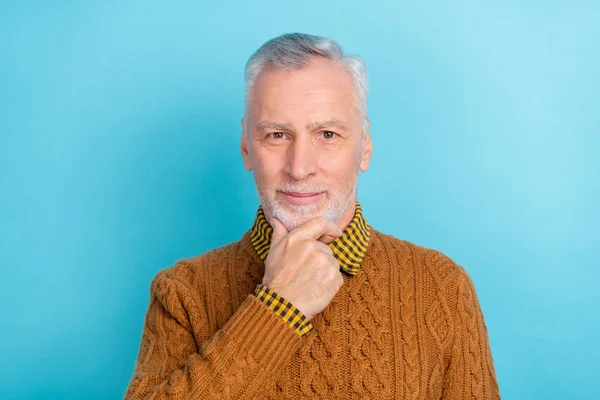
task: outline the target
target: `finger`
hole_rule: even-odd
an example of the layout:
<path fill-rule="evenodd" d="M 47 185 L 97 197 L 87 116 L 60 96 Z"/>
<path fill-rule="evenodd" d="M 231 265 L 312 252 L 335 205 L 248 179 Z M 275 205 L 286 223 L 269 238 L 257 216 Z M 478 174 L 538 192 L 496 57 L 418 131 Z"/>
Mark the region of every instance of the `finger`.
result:
<path fill-rule="evenodd" d="M 318 251 L 321 251 L 331 256 L 335 255 L 334 254 L 332 248 L 325 244 L 319 242 L 318 244 L 317 242 L 317 247 Z"/>
<path fill-rule="evenodd" d="M 337 237 L 341 236 L 342 232 L 340 228 L 334 223 L 324 218 L 320 217 L 315 217 L 303 224 L 295 230 L 307 236 L 312 239 L 317 240 L 323 237 L 320 241 L 326 244 L 332 241 Z"/>
<path fill-rule="evenodd" d="M 328 244 L 332 242 L 337 238 L 336 236 L 332 236 L 328 234 L 324 234 L 316 240 L 325 244 Z"/>
<path fill-rule="evenodd" d="M 273 229 L 273 232 L 271 242 L 271 248 L 272 248 L 278 244 L 288 233 L 288 231 L 284 225 L 276 218 L 272 218 L 270 222 Z"/>

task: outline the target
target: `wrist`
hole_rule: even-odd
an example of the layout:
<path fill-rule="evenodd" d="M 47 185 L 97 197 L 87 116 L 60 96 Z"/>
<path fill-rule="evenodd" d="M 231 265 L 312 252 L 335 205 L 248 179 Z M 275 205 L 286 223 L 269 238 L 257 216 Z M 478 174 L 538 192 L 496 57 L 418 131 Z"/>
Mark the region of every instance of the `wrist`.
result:
<path fill-rule="evenodd" d="M 293 329 L 302 336 L 313 330 L 313 327 L 309 318 L 305 315 L 294 305 L 273 289 L 263 284 L 258 284 L 255 289 L 254 295 L 266 305 L 270 309 L 278 315 Z"/>

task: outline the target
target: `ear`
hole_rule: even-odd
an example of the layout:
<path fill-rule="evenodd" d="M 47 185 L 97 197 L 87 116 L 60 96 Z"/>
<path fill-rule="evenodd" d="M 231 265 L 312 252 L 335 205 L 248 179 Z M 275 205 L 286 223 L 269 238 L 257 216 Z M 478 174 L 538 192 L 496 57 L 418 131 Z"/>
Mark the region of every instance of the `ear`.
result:
<path fill-rule="evenodd" d="M 363 149 L 360 162 L 360 169 L 362 172 L 366 172 L 369 166 L 372 155 L 372 143 L 370 133 L 370 122 L 371 121 L 367 120 L 367 128 L 362 139 L 363 141 Z"/>
<path fill-rule="evenodd" d="M 240 148 L 244 164 L 244 166 L 247 171 L 251 171 L 252 169 L 251 159 L 248 150 L 248 145 L 247 141 L 248 133 L 245 126 L 244 118 L 240 121 L 242 129 Z"/>

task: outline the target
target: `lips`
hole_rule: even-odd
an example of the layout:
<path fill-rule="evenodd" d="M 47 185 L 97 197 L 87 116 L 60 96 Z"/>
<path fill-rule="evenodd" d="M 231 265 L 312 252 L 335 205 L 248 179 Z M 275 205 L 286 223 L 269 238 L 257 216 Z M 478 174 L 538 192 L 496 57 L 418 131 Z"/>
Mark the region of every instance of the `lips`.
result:
<path fill-rule="evenodd" d="M 307 197 L 314 196 L 319 194 L 319 192 L 309 193 L 290 192 L 284 192 L 282 193 L 286 194 L 299 197 Z"/>
<path fill-rule="evenodd" d="M 281 192 L 282 196 L 289 202 L 296 205 L 304 205 L 313 204 L 317 202 L 321 199 L 325 192 L 314 192 L 310 193 L 294 192 Z"/>

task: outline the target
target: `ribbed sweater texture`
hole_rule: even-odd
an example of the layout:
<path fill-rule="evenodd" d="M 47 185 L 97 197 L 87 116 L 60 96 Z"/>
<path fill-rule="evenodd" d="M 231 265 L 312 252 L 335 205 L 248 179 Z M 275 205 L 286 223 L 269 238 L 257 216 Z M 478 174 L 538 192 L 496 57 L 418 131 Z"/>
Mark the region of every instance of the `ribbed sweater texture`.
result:
<path fill-rule="evenodd" d="M 374 230 L 358 275 L 344 275 L 344 283 L 329 305 L 311 320 L 314 330 L 302 337 L 252 293 L 264 274 L 264 263 L 255 253 L 248 230 L 240 240 L 192 258 L 182 260 L 157 274 L 152 283 L 140 349 L 134 373 L 124 399 L 496 399 L 500 398 L 485 322 L 472 281 L 464 269 L 444 254 Z"/>

